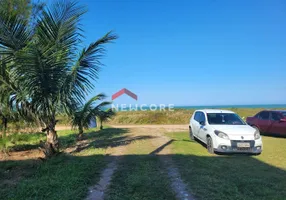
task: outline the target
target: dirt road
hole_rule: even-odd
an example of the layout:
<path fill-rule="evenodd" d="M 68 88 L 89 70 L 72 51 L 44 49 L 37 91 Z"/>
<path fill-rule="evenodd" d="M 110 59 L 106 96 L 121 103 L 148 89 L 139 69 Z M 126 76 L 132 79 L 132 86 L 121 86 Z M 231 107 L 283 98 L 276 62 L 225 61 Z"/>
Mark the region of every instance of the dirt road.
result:
<path fill-rule="evenodd" d="M 172 124 L 164 125 L 166 124 L 158 125 L 127 125 L 112 125 L 112 124 L 108 126 L 110 126 L 116 128 L 152 128 L 152 129 L 156 128 L 156 129 L 160 128 L 165 129 L 169 132 L 176 131 L 184 131 L 188 129 L 188 124 Z M 56 130 L 71 130 L 71 127 L 66 125 L 58 125 L 57 127 L 56 125 Z"/>
<path fill-rule="evenodd" d="M 94 200 L 92 199 L 103 200 L 106 196 L 106 192 L 110 186 L 110 183 L 114 187 L 117 183 L 113 179 L 114 174 L 120 173 L 120 165 L 125 162 L 124 157 L 138 155 L 137 162 L 140 163 L 140 156 L 144 155 L 147 156 L 151 156 L 158 155 L 158 157 L 163 166 L 166 166 L 161 170 L 165 170 L 171 183 L 170 188 L 173 192 L 178 200 L 193 200 L 194 198 L 191 193 L 187 189 L 185 183 L 183 182 L 176 166 L 173 162 L 171 156 L 170 157 L 171 152 L 170 145 L 172 142 L 171 138 L 166 137 L 164 133 L 168 132 L 181 131 L 185 131 L 188 129 L 188 125 L 114 125 L 113 128 L 123 128 L 129 131 L 124 135 L 127 138 L 121 142 L 127 142 L 127 145 L 122 146 L 118 146 L 112 147 L 107 149 L 108 154 L 114 156 L 116 159 L 119 155 L 121 159 L 117 159 L 110 160 L 109 164 L 106 169 L 102 172 L 100 181 L 94 186 L 89 189 L 89 195 L 86 200 Z M 115 197 L 108 197 L 108 199 L 113 198 Z M 118 168 L 119 167 L 119 172 L 117 172 Z M 126 177 L 127 175 L 123 176 Z"/>
<path fill-rule="evenodd" d="M 119 128 L 142 128 L 159 129 L 165 129 L 165 131 L 169 132 L 180 131 L 184 131 L 188 130 L 188 124 L 170 124 L 166 125 L 162 124 L 164 125 L 111 125 L 112 127 Z"/>

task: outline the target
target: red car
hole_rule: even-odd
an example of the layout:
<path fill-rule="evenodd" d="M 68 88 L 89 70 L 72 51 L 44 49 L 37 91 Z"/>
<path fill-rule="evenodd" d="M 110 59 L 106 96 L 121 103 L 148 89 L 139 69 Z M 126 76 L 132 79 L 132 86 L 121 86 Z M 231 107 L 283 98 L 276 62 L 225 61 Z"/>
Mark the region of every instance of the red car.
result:
<path fill-rule="evenodd" d="M 286 110 L 276 111 L 278 110 L 265 110 L 256 114 L 255 116 L 251 117 L 247 117 L 246 122 L 251 126 L 258 129 L 261 133 L 264 133 L 274 135 L 286 136 Z"/>

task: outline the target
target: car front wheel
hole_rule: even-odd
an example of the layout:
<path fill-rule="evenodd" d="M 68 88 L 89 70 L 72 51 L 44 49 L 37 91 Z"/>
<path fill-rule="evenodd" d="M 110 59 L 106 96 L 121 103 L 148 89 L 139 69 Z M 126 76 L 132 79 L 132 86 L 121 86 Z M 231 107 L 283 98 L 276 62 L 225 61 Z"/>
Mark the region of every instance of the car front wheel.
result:
<path fill-rule="evenodd" d="M 193 133 L 192 128 L 190 126 L 189 129 L 190 140 L 194 140 L 195 139 Z"/>
<path fill-rule="evenodd" d="M 214 154 L 213 142 L 211 137 L 209 135 L 207 138 L 207 149 L 210 154 Z"/>

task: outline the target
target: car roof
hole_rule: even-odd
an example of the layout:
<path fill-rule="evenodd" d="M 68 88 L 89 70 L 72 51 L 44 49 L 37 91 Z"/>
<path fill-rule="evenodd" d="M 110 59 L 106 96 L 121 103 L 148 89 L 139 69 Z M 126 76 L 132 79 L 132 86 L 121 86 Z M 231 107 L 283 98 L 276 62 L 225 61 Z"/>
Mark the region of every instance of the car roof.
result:
<path fill-rule="evenodd" d="M 235 113 L 232 111 L 228 110 L 214 109 L 200 109 L 202 110 L 197 110 L 195 111 L 199 111 L 207 113 Z"/>

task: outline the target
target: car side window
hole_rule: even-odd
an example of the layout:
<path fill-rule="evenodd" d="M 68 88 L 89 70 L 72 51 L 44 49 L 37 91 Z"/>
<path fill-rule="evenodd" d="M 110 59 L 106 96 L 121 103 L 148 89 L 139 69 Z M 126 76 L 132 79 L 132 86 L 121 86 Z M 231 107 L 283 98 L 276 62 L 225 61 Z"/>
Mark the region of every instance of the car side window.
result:
<path fill-rule="evenodd" d="M 205 116 L 203 112 L 198 111 L 198 112 L 195 113 L 194 120 L 200 123 L 201 122 L 203 121 L 204 123 L 206 120 Z"/>
<path fill-rule="evenodd" d="M 258 117 L 259 119 L 264 120 L 269 120 L 270 116 L 270 113 L 265 111 L 263 112 L 261 112 Z"/>
<path fill-rule="evenodd" d="M 278 113 L 272 112 L 271 115 L 271 120 L 276 121 L 280 121 L 281 117 L 282 118 Z"/>
<path fill-rule="evenodd" d="M 194 118 L 195 121 L 199 122 L 200 118 L 200 112 L 196 112 Z"/>

